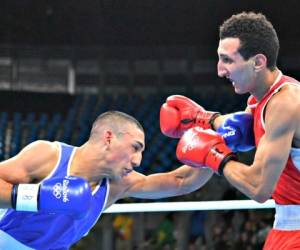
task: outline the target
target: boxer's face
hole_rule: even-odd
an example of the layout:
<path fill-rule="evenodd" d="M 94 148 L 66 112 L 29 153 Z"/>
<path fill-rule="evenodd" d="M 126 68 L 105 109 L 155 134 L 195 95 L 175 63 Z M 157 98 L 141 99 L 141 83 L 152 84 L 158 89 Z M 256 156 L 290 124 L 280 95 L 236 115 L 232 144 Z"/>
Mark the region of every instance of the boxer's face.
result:
<path fill-rule="evenodd" d="M 141 163 L 142 157 L 142 153 L 145 147 L 145 137 L 144 133 L 140 129 L 135 126 L 137 125 L 133 125 L 127 127 L 122 131 L 115 136 L 111 146 L 111 153 L 110 157 L 114 179 L 119 179 L 126 176 L 132 172 L 134 167 L 138 167 Z"/>
<path fill-rule="evenodd" d="M 237 38 L 226 38 L 219 41 L 219 45 L 217 53 L 219 58 L 217 68 L 219 77 L 225 77 L 231 81 L 236 93 L 243 94 L 251 91 L 254 86 L 255 82 L 256 76 L 254 69 L 254 61 L 252 57 L 247 60 L 246 61 L 238 51 L 240 44 L 240 40 Z"/>

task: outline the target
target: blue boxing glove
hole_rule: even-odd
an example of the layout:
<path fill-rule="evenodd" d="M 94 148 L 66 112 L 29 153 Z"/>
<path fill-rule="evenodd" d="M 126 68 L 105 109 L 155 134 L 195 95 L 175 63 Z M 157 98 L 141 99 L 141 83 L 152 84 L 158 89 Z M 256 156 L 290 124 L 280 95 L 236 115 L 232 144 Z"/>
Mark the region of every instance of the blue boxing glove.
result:
<path fill-rule="evenodd" d="M 238 112 L 229 116 L 217 130 L 218 133 L 222 135 L 225 140 L 227 146 L 229 146 L 234 153 L 238 151 L 243 152 L 248 151 L 255 148 L 255 143 L 253 127 L 253 117 L 251 113 L 245 112 Z"/>
<path fill-rule="evenodd" d="M 92 191 L 87 181 L 83 178 L 72 176 L 66 176 L 63 178 L 54 178 L 45 180 L 39 184 L 19 184 L 13 186 L 12 197 L 12 207 L 18 211 L 25 211 L 36 212 L 38 211 L 50 213 L 62 213 L 70 215 L 76 218 L 82 218 L 89 208 L 92 197 Z"/>

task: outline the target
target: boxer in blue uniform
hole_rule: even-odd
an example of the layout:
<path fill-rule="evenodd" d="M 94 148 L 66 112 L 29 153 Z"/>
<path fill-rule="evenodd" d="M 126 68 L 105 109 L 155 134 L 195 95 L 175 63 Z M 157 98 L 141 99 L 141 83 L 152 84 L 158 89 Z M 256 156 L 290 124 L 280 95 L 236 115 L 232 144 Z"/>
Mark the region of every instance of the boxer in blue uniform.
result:
<path fill-rule="evenodd" d="M 13 250 L 31 249 L 42 250 L 60 250 L 67 249 L 86 235 L 97 221 L 104 210 L 120 199 L 127 197 L 133 197 L 147 199 L 155 199 L 186 194 L 195 190 L 204 185 L 213 174 L 212 170 L 203 168 L 196 169 L 184 165 L 170 172 L 145 176 L 132 169 L 140 165 L 145 144 L 145 137 L 143 128 L 137 120 L 127 114 L 116 111 L 109 111 L 99 116 L 93 124 L 88 141 L 81 146 L 77 147 L 58 142 L 38 141 L 32 143 L 27 146 L 16 156 L 0 163 L 0 206 L 3 210 L 0 216 L 0 249 Z"/>

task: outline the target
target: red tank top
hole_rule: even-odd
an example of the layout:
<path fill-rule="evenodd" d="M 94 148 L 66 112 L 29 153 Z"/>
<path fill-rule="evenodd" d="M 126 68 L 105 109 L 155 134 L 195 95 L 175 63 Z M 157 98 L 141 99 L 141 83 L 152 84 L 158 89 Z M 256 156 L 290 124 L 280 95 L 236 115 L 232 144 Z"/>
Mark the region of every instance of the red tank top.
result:
<path fill-rule="evenodd" d="M 294 149 L 292 148 L 287 162 L 285 167 L 280 177 L 273 193 L 272 197 L 277 204 L 287 205 L 292 204 L 300 204 L 300 149 Z M 289 84 L 297 85 L 300 83 L 291 77 L 285 76 L 280 73 L 276 80 L 269 90 L 265 95 L 259 103 L 254 96 L 250 96 L 248 100 L 248 106 L 251 110 L 254 118 L 254 128 L 255 142 L 257 146 L 265 131 L 264 116 L 264 112 L 266 105 L 272 96 L 278 92 L 284 85 Z"/>

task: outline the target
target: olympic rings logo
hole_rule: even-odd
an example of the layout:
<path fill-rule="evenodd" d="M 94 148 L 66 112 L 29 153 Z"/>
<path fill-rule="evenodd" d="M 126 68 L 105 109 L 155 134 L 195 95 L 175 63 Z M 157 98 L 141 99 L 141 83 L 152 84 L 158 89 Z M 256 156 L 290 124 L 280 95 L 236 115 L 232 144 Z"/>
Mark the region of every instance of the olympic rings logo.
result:
<path fill-rule="evenodd" d="M 63 190 L 62 185 L 61 183 L 56 183 L 53 188 L 53 195 L 58 199 L 60 199 L 62 196 L 62 188 Z"/>
<path fill-rule="evenodd" d="M 22 198 L 24 200 L 32 200 L 33 196 L 34 195 L 23 195 Z"/>

